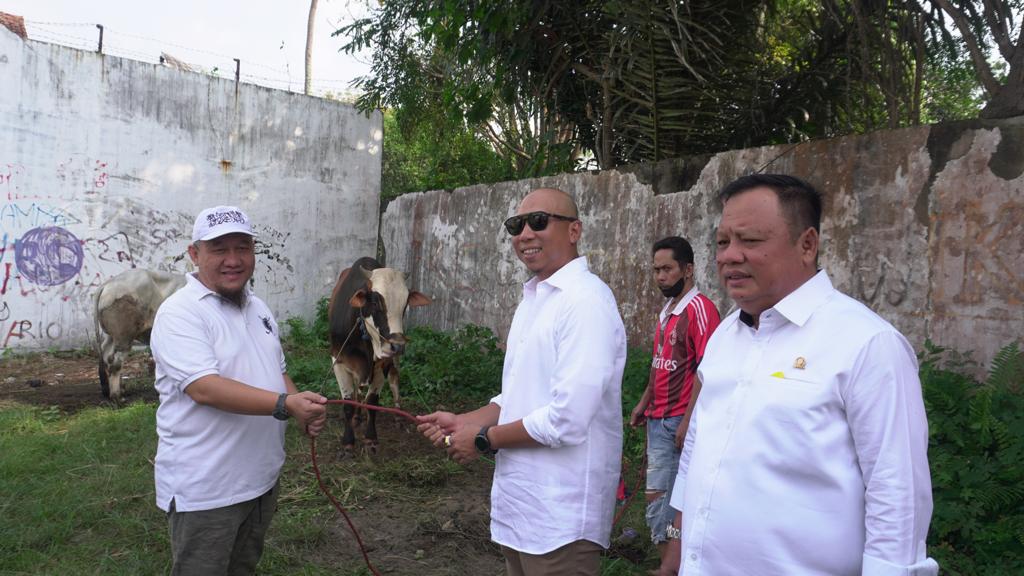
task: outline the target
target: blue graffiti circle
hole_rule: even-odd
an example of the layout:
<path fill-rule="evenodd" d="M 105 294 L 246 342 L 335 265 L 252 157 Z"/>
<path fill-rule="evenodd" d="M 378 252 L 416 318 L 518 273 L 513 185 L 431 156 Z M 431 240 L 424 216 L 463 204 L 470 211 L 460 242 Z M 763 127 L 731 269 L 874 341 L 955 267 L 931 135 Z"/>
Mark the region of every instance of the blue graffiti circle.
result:
<path fill-rule="evenodd" d="M 84 254 L 81 241 L 66 229 L 59 227 L 41 227 L 28 230 L 15 244 L 15 263 L 21 275 L 31 282 L 40 285 L 53 286 L 65 283 L 78 274 L 83 264 Z"/>

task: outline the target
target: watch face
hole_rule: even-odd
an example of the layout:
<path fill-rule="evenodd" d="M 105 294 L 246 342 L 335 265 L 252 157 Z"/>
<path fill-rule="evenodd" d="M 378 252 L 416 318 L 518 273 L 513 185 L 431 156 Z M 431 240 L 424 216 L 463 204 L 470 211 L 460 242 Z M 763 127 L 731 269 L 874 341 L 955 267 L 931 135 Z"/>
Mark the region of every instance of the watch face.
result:
<path fill-rule="evenodd" d="M 489 443 L 485 435 L 480 434 L 475 437 L 475 446 L 479 452 L 485 452 L 489 450 Z"/>

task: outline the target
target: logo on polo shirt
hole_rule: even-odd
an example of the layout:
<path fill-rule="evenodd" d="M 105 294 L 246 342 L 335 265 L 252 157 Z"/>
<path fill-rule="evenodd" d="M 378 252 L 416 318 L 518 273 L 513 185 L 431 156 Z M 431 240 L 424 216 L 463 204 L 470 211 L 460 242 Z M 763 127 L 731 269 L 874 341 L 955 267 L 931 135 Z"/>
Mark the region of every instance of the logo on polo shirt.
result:
<path fill-rule="evenodd" d="M 273 328 L 269 317 L 259 316 L 262 322 L 267 334 L 273 334 Z"/>

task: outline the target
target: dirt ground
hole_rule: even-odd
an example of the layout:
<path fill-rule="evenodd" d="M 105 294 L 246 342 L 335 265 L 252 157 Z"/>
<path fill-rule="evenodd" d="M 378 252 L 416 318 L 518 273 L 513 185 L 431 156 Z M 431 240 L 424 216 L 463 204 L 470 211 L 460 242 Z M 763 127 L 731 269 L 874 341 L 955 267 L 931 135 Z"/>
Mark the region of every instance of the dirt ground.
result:
<path fill-rule="evenodd" d="M 75 412 L 85 407 L 110 404 L 101 394 L 97 370 L 98 364 L 95 355 L 78 351 L 6 355 L 0 359 L 0 398 L 27 404 L 56 407 L 66 412 Z M 148 354 L 141 351 L 131 353 L 124 365 L 122 373 L 122 385 L 126 389 L 124 402 L 143 400 L 156 402 L 159 398 L 152 386 L 152 365 Z"/>

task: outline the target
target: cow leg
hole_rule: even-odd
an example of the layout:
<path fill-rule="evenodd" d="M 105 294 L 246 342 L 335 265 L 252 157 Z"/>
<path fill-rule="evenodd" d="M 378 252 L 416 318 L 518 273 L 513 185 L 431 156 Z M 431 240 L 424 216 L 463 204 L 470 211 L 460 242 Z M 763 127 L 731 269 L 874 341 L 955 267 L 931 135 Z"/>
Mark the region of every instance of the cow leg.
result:
<path fill-rule="evenodd" d="M 110 382 L 109 379 L 110 371 L 109 364 L 114 354 L 114 347 L 113 338 L 109 335 L 101 331 L 98 336 L 99 338 L 99 348 L 98 353 L 99 357 L 98 368 L 98 373 L 100 381 L 101 391 L 104 398 L 111 398 Z"/>
<path fill-rule="evenodd" d="M 383 385 L 384 377 L 380 367 L 374 367 L 372 379 L 365 402 L 368 406 L 380 406 L 379 393 Z M 365 440 L 368 451 L 372 453 L 376 453 L 378 449 L 378 437 L 376 427 L 377 410 L 368 409 L 368 422 L 365 434 Z"/>
<path fill-rule="evenodd" d="M 109 385 L 110 397 L 113 401 L 118 402 L 122 401 L 123 392 L 121 386 L 121 375 L 124 359 L 126 355 L 126 351 L 122 350 L 118 347 L 111 356 L 107 367 L 109 374 Z"/>
<path fill-rule="evenodd" d="M 394 358 L 391 364 L 385 367 L 385 372 L 393 398 L 393 403 L 395 408 L 400 409 L 401 407 L 399 392 L 399 371 L 397 358 Z"/>
<path fill-rule="evenodd" d="M 339 385 L 343 400 L 352 400 L 356 398 L 355 391 L 355 379 L 351 372 L 340 362 L 333 364 L 333 370 Z M 343 408 L 344 419 L 344 433 L 342 441 L 343 449 L 349 454 L 353 453 L 355 442 L 354 425 L 355 407 L 349 404 L 345 404 Z"/>

